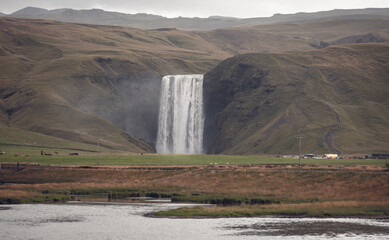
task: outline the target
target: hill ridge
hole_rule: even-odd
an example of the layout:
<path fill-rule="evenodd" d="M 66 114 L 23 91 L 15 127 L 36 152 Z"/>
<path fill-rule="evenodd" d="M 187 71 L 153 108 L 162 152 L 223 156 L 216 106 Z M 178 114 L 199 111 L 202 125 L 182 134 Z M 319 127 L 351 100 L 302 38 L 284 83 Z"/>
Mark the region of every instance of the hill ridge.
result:
<path fill-rule="evenodd" d="M 212 16 L 205 18 L 193 18 L 187 17 L 167 18 L 162 16 L 144 13 L 138 13 L 134 14 L 115 12 L 98 9 L 85 9 L 81 10 L 67 9 L 58 9 L 50 10 L 39 8 L 27 7 L 6 16 L 10 17 L 29 18 L 54 20 L 67 22 L 104 25 L 111 25 L 144 29 L 170 28 L 174 28 L 186 30 L 211 30 L 223 28 L 250 26 L 279 23 L 293 22 L 331 18 L 362 18 L 384 16 L 389 16 L 389 8 L 344 9 L 338 9 L 316 12 L 302 12 L 291 14 L 275 14 L 270 17 L 241 18 Z"/>

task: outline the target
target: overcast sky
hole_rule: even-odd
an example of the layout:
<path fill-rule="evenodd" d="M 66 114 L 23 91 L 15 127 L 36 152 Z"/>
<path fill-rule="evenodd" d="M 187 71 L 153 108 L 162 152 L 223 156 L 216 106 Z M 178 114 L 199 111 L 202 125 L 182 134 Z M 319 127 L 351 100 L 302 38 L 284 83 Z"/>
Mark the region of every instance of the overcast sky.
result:
<path fill-rule="evenodd" d="M 170 17 L 176 17 L 180 16 L 191 17 L 207 17 L 213 15 L 238 17 L 242 18 L 255 17 L 266 17 L 271 16 L 275 13 L 313 12 L 326 10 L 339 9 L 381 8 L 389 8 L 389 0 L 291 0 L 195 0 L 0 0 L 0 12 L 8 14 L 28 6 L 43 8 L 51 10 L 61 8 L 86 9 L 97 8 L 109 11 L 114 11 L 126 13 L 148 13 Z"/>

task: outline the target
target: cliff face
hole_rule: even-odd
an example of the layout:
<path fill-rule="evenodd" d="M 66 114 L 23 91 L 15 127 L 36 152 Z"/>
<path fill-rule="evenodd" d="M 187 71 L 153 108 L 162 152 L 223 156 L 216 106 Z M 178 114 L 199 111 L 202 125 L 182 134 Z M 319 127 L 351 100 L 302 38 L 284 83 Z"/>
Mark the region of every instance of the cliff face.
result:
<path fill-rule="evenodd" d="M 257 41 L 248 41 L 243 48 L 235 43 L 236 38 L 230 38 L 231 34 L 243 39 L 250 39 L 254 36 L 260 40 L 264 35 L 272 39 L 272 46 L 286 50 L 295 48 L 294 44 L 303 49 L 311 48 L 305 39 L 296 40 L 290 45 L 285 44 L 290 38 L 282 38 L 259 31 L 234 31 L 229 35 L 207 33 L 182 31 L 171 29 L 145 30 L 106 26 L 72 24 L 43 20 L 33 20 L 6 18 L 0 18 L 0 128 L 1 132 L 0 143 L 20 145 L 76 147 L 82 146 L 89 151 L 95 151 L 98 139 L 104 139 L 102 146 L 113 151 L 118 150 L 133 152 L 153 151 L 153 145 L 145 142 L 155 142 L 157 129 L 160 84 L 162 75 L 203 73 L 207 72 L 224 59 L 231 57 L 233 53 L 241 53 L 269 48 L 270 44 L 258 45 Z"/>
<path fill-rule="evenodd" d="M 183 31 L 172 29 L 141 30 L 118 27 L 74 24 L 43 20 L 19 19 L 1 17 L 0 25 L 0 143 L 7 144 L 51 147 L 80 148 L 95 152 L 98 139 L 102 139 L 101 147 L 114 151 L 141 152 L 153 152 L 153 145 L 145 142 L 154 142 L 157 129 L 160 83 L 163 75 L 204 73 L 208 72 L 223 60 L 238 54 L 253 52 L 307 51 L 314 49 L 311 42 L 322 41 L 334 45 L 338 39 L 349 43 L 371 32 L 384 40 L 389 39 L 388 31 L 389 21 L 387 17 L 345 20 L 335 19 L 322 22 L 307 22 L 226 29 L 210 31 Z M 300 53 L 242 55 L 228 60 L 206 75 L 206 99 L 215 105 L 208 104 L 207 133 L 206 144 L 211 152 L 236 153 L 257 153 L 287 151 L 293 147 L 294 133 L 299 134 L 308 129 L 316 138 L 317 143 L 310 142 L 314 149 L 325 149 L 333 142 L 337 148 L 341 140 L 337 138 L 344 127 L 345 135 L 356 132 L 359 127 L 358 134 L 346 138 L 345 149 L 356 149 L 351 144 L 361 144 L 359 149 L 371 149 L 371 145 L 381 149 L 386 130 L 378 131 L 379 122 L 386 117 L 386 109 L 372 100 L 362 101 L 369 91 L 380 93 L 383 79 L 387 79 L 387 59 L 383 54 L 386 50 L 383 43 L 361 47 L 333 47 L 316 52 Z M 338 115 L 349 123 L 336 129 L 333 137 L 330 130 L 336 126 Z M 316 121 L 318 109 L 328 113 L 320 116 L 322 126 L 307 124 Z M 305 124 L 300 118 L 307 115 L 308 122 L 303 126 L 283 124 L 287 122 Z M 361 101 L 364 109 L 355 105 L 352 101 Z M 286 133 L 272 134 L 277 127 Z M 365 140 L 366 136 L 375 136 L 368 144 Z M 376 118 L 366 118 L 365 114 L 374 114 Z M 327 99 L 321 100 L 323 90 Z M 317 106 L 310 103 L 317 99 Z M 326 143 L 322 142 L 324 132 Z M 376 109 L 381 106 L 381 113 Z M 349 106 L 343 105 L 352 102 Z"/>
<path fill-rule="evenodd" d="M 303 136 L 303 152 L 312 152 L 316 153 L 333 152 L 349 153 L 356 152 L 389 151 L 389 111 L 387 107 L 389 100 L 389 44 L 373 44 L 371 45 L 353 45 L 337 47 L 331 47 L 321 50 L 306 52 L 292 52 L 280 54 L 249 54 L 237 56 L 224 61 L 204 76 L 204 93 L 206 114 L 205 127 L 205 143 L 209 153 L 242 154 L 263 154 L 270 153 L 289 154 L 298 153 L 298 136 Z"/>
<path fill-rule="evenodd" d="M 160 39 L 165 33 L 97 26 L 85 26 L 38 20 L 0 19 L 0 36 L 0 143 L 6 144 L 78 149 L 95 152 L 98 139 L 102 139 L 99 143 L 104 150 L 134 152 L 154 152 L 153 144 L 146 143 L 154 141 L 157 129 L 160 83 L 162 75 L 177 72 L 202 72 L 206 70 L 199 65 L 215 65 L 215 59 L 208 56 L 196 58 L 201 64 L 193 63 L 187 50 L 176 47 Z"/>

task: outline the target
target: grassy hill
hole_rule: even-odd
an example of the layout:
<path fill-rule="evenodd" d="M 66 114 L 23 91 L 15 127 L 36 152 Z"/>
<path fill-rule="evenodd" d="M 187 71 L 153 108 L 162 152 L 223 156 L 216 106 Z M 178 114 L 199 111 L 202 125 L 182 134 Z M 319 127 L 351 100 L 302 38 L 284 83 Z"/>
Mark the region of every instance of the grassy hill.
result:
<path fill-rule="evenodd" d="M 202 73 L 208 71 L 220 61 L 231 55 L 191 33 L 174 30 L 163 30 L 147 31 L 114 27 L 70 24 L 48 21 L 2 18 L 0 22 L 0 58 L 2 63 L 0 67 L 0 123 L 1 129 L 0 144 L 4 150 L 10 143 L 14 146 L 27 146 L 81 149 L 88 151 L 96 151 L 96 144 L 99 138 L 104 151 L 153 152 L 153 145 L 145 142 L 154 140 L 157 126 L 160 80 L 163 75 L 178 73 Z M 144 141 L 132 137 L 144 138 Z"/>
<path fill-rule="evenodd" d="M 371 34 L 380 38 L 365 38 L 373 42 L 378 39 L 383 42 L 389 39 L 389 18 L 384 17 L 349 21 L 337 20 L 236 28 L 207 31 L 182 31 L 174 29 L 145 30 L 106 26 L 72 24 L 45 20 L 18 19 L 1 17 L 0 22 L 0 145 L 2 149 L 20 147 L 32 149 L 45 147 L 49 148 L 80 149 L 87 151 L 96 151 L 96 143 L 100 138 L 103 151 L 143 152 L 152 152 L 157 126 L 160 80 L 163 75 L 174 74 L 206 73 L 223 60 L 238 54 L 262 52 L 307 51 L 318 47 L 312 43 L 324 41 L 335 45 L 337 40 L 346 38 L 348 42 L 356 41 L 360 38 L 354 36 Z"/>
<path fill-rule="evenodd" d="M 389 44 L 360 44 L 331 47 L 320 50 L 304 52 L 287 52 L 279 54 L 252 54 L 240 55 L 224 61 L 205 76 L 204 87 L 206 106 L 206 141 L 209 153 L 240 154 L 270 153 L 289 154 L 298 154 L 298 136 L 302 136 L 303 153 L 322 153 L 330 152 L 353 153 L 366 153 L 374 151 L 388 152 L 389 146 L 389 83 Z"/>

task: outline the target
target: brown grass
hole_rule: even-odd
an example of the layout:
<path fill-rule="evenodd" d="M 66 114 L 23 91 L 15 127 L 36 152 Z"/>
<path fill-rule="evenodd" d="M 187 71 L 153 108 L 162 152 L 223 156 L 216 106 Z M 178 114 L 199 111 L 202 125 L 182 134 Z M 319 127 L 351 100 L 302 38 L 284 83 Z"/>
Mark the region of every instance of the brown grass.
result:
<path fill-rule="evenodd" d="M 314 199 L 318 201 L 364 201 L 389 202 L 389 172 L 369 172 L 347 171 L 342 170 L 334 171 L 311 171 L 307 170 L 301 171 L 297 169 L 291 170 L 281 169 L 270 171 L 254 168 L 245 168 L 241 167 L 221 169 L 209 167 L 199 167 L 192 169 L 161 170 L 157 168 L 151 169 L 100 169 L 96 170 L 84 169 L 52 169 L 48 170 L 34 169 L 28 169 L 17 172 L 4 169 L 0 181 L 27 183 L 22 185 L 6 185 L 0 186 L 0 190 L 5 191 L 10 190 L 27 191 L 40 191 L 44 189 L 90 189 L 99 188 L 112 189 L 117 188 L 144 189 L 158 191 L 188 193 L 195 193 L 243 196 L 277 199 L 288 202 L 308 201 Z"/>
<path fill-rule="evenodd" d="M 307 203 L 293 204 L 282 204 L 260 205 L 227 206 L 200 207 L 190 208 L 186 207 L 177 209 L 159 212 L 155 215 L 166 216 L 174 216 L 191 217 L 195 216 L 214 217 L 228 217 L 271 215 L 303 216 L 325 217 L 332 216 L 336 217 L 343 216 L 380 216 L 385 217 L 389 210 L 389 202 L 372 202 L 350 201 L 342 201 L 338 202 Z"/>
<path fill-rule="evenodd" d="M 4 198 L 19 199 L 30 197 L 36 195 L 35 193 L 31 194 L 31 192 L 20 190 L 2 189 L 0 189 L 0 198 Z"/>

